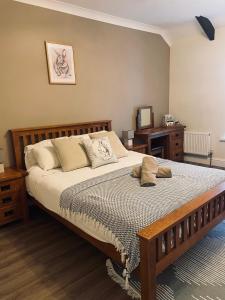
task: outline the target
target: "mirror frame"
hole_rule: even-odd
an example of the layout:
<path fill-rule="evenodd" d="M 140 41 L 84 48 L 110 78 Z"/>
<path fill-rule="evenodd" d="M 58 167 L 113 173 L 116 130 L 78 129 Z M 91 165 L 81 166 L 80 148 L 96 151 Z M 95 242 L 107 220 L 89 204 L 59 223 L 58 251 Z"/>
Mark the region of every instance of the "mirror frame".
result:
<path fill-rule="evenodd" d="M 154 115 L 153 111 L 152 106 L 142 106 L 144 107 L 139 107 L 137 111 L 137 116 L 136 123 L 137 129 L 142 129 L 153 128 L 154 126 Z M 141 126 L 141 111 L 145 109 L 149 109 L 150 111 L 150 119 L 151 123 L 149 125 L 145 126 Z"/>

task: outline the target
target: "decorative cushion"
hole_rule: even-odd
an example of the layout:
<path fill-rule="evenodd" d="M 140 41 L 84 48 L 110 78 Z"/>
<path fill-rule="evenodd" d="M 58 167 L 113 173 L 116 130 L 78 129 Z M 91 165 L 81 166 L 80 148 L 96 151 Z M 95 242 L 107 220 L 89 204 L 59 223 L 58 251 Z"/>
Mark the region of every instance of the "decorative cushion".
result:
<path fill-rule="evenodd" d="M 55 150 L 53 145 L 49 146 L 43 147 L 37 147 L 33 148 L 32 152 L 37 163 L 42 169 L 46 171 L 56 168 L 60 167 L 60 164 Z"/>
<path fill-rule="evenodd" d="M 113 152 L 116 156 L 118 158 L 119 158 L 123 157 L 128 156 L 128 152 L 121 142 L 119 138 L 114 131 L 106 132 L 108 131 L 101 131 L 103 132 L 98 132 L 89 134 L 89 135 L 92 139 L 97 138 L 108 137 L 110 144 L 112 148 Z"/>
<path fill-rule="evenodd" d="M 92 137 L 102 137 L 99 135 L 104 134 L 109 132 L 105 130 L 101 130 L 103 131 L 92 132 L 94 133 L 89 133 L 89 136 Z"/>
<path fill-rule="evenodd" d="M 118 160 L 115 154 L 114 154 L 108 137 L 101 137 L 103 138 L 88 139 L 84 139 L 82 140 L 87 153 L 92 165 L 92 168 L 96 168 L 100 166 L 112 163 L 118 162 Z"/>
<path fill-rule="evenodd" d="M 55 151 L 54 152 L 54 147 L 51 140 L 49 138 L 48 140 L 44 140 L 35 144 L 30 145 L 26 146 L 24 150 L 25 154 L 25 161 L 26 169 L 29 170 L 32 166 L 37 165 L 39 164 L 37 160 L 36 161 L 35 152 L 32 150 L 42 149 L 47 147 L 48 149 L 48 156 L 50 159 L 52 164 L 51 166 L 49 162 L 47 168 L 50 168 L 52 165 L 52 168 L 55 168 L 60 167 L 60 164 Z M 43 167 L 44 166 L 44 162 L 42 161 L 41 163 Z M 39 165 L 40 167 L 42 166 L 40 165 Z M 51 159 L 50 157 L 51 155 Z"/>
<path fill-rule="evenodd" d="M 76 138 L 71 136 L 72 137 L 66 137 L 62 139 L 56 139 L 52 140 L 52 142 L 55 147 L 60 162 L 62 167 L 63 171 L 70 171 L 88 166 L 90 165 L 90 163 L 86 153 L 85 152 L 80 138 Z M 86 140 L 86 139 L 90 140 L 89 136 L 86 137 L 82 139 Z"/>

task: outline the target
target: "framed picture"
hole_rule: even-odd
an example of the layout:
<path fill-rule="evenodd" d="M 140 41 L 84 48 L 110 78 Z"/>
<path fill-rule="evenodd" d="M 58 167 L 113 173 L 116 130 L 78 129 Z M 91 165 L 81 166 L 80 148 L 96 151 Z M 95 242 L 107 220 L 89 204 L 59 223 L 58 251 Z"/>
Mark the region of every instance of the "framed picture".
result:
<path fill-rule="evenodd" d="M 48 42 L 45 42 L 46 48 L 47 58 L 48 68 L 49 78 L 49 82 L 52 84 L 76 84 L 75 70 L 74 63 L 74 59 L 73 50 L 72 46 L 66 45 L 56 44 Z"/>

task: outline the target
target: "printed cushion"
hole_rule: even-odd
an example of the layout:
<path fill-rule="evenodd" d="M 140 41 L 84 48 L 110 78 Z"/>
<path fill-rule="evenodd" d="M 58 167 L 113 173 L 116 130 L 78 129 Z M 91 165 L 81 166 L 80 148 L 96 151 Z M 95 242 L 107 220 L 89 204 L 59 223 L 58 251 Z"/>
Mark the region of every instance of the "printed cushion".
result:
<path fill-rule="evenodd" d="M 114 154 L 108 137 L 102 137 L 104 138 L 87 139 L 83 139 L 82 141 L 92 165 L 92 168 L 96 168 L 100 166 L 112 163 L 118 162 L 118 160 L 115 154 Z"/>
<path fill-rule="evenodd" d="M 123 157 L 128 156 L 128 152 L 121 142 L 119 138 L 114 131 L 108 131 L 110 132 L 104 131 L 106 132 L 102 131 L 103 132 L 98 132 L 89 134 L 89 136 L 93 139 L 97 138 L 108 137 L 109 141 L 113 151 L 117 158 L 119 158 Z"/>

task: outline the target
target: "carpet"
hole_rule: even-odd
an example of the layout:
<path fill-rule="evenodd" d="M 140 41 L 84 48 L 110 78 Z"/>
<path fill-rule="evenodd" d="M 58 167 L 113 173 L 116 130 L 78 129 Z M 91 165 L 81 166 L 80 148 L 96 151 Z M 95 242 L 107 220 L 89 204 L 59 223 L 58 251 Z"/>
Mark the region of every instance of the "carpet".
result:
<path fill-rule="evenodd" d="M 169 267 L 161 274 L 157 277 L 157 300 L 225 300 L 225 220 L 209 232 L 207 236 L 182 256 L 173 264 Z M 125 289 L 125 282 L 122 274 L 123 270 L 119 265 L 115 264 L 109 259 L 106 263 L 109 276 L 123 288 Z M 133 298 L 140 299 L 140 283 L 137 278 L 131 276 L 127 293 Z"/>

